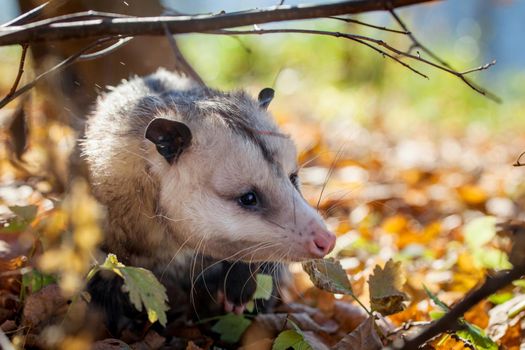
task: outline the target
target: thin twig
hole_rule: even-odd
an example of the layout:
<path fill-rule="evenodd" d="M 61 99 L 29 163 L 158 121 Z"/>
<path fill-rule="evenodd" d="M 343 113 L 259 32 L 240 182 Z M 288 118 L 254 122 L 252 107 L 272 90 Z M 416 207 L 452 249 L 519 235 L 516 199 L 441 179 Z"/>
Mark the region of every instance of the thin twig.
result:
<path fill-rule="evenodd" d="M 26 23 L 32 19 L 40 15 L 45 7 L 49 5 L 50 1 L 48 1 L 44 3 L 25 13 L 24 13 L 8 22 L 4 23 L 0 27 L 6 27 L 14 25 L 20 25 Z"/>
<path fill-rule="evenodd" d="M 107 37 L 95 41 L 59 63 L 48 70 L 37 76 L 34 80 L 18 89 L 14 93 L 9 96 L 7 96 L 0 101 L 0 108 L 2 108 L 7 104 L 19 96 L 28 91 L 32 88 L 41 80 L 45 78 L 49 75 L 63 68 L 67 67 L 76 62 L 78 58 L 82 56 L 86 52 L 91 50 L 94 48 L 116 39 L 115 37 Z"/>
<path fill-rule="evenodd" d="M 388 53 L 366 42 L 369 41 L 385 47 L 391 51 L 391 46 L 385 44 L 382 40 L 375 39 L 360 35 L 337 32 L 302 29 L 286 29 L 270 29 L 248 30 L 219 30 L 207 33 L 213 34 L 226 35 L 249 35 L 256 34 L 260 35 L 267 34 L 290 33 L 294 33 L 318 35 L 330 36 L 338 38 L 345 38 L 357 42 L 370 48 L 376 51 L 382 55 L 386 56 L 402 65 L 408 69 L 421 76 L 428 79 L 428 76 L 412 67 L 395 56 Z M 396 50 L 398 52 L 402 51 Z"/>
<path fill-rule="evenodd" d="M 125 37 L 127 38 L 122 38 L 119 40 L 114 44 L 110 45 L 110 46 L 95 52 L 87 54 L 84 54 L 78 57 L 77 61 L 87 61 L 97 59 L 104 56 L 109 54 L 114 51 L 120 48 L 126 44 L 134 38 L 135 37 Z"/>
<path fill-rule="evenodd" d="M 476 68 L 468 70 L 462 73 L 453 68 L 449 63 L 442 59 L 427 47 L 420 42 L 408 28 L 401 18 L 397 14 L 391 1 L 387 1 L 387 7 L 392 16 L 402 29 L 407 32 L 412 44 L 407 52 L 398 53 L 400 55 L 416 59 L 428 64 L 430 61 L 422 58 L 419 54 L 415 56 L 410 53 L 414 50 L 418 48 L 425 53 L 432 59 L 439 64 L 431 64 L 433 66 L 454 75 L 463 81 L 467 85 L 474 90 L 479 93 L 500 104 L 501 100 L 498 96 L 476 84 L 466 77 L 465 75 L 470 73 L 487 69 L 497 63 L 494 61 Z"/>
<path fill-rule="evenodd" d="M 24 68 L 26 56 L 28 48 L 28 44 L 22 44 L 22 51 L 18 70 L 17 75 L 13 84 L 9 92 L 4 99 L 9 97 L 14 94 L 18 86 L 22 76 L 24 72 Z"/>
<path fill-rule="evenodd" d="M 174 37 L 171 33 L 165 24 L 165 30 L 166 36 L 173 52 L 175 57 L 175 62 L 176 70 L 183 73 L 192 79 L 200 85 L 205 87 L 205 84 L 203 80 L 200 76 L 189 63 L 185 58 L 178 46 Z"/>
<path fill-rule="evenodd" d="M 328 17 L 328 18 L 346 22 L 348 23 L 352 23 L 377 29 L 389 32 L 401 34 L 405 34 L 406 35 L 411 33 L 405 30 L 399 30 L 388 28 L 383 26 L 379 26 L 371 24 L 357 20 L 349 18 L 348 18 L 333 16 Z"/>
<path fill-rule="evenodd" d="M 518 157 L 516 161 L 513 165 L 514 167 L 518 167 L 525 166 L 525 163 L 520 163 L 520 161 L 523 155 L 525 155 L 525 152 L 522 152 Z"/>
<path fill-rule="evenodd" d="M 214 34 L 244 35 L 257 34 L 296 33 L 321 35 L 346 38 L 360 43 L 367 46 L 392 59 L 421 76 L 428 79 L 428 76 L 402 61 L 397 57 L 364 42 L 366 41 L 374 43 L 399 56 L 405 57 L 422 62 L 433 67 L 453 75 L 461 79 L 467 85 L 477 92 L 496 102 L 502 102 L 499 97 L 475 84 L 466 78 L 464 74 L 453 69 L 448 65 L 442 65 L 426 59 L 418 55 L 411 54 L 393 47 L 383 40 L 360 35 L 345 33 L 325 31 L 301 29 L 290 29 L 269 29 L 247 30 L 218 30 L 207 33 Z M 465 71 L 468 73 L 485 69 L 493 65 L 492 62 L 485 68 L 486 65 Z"/>
<path fill-rule="evenodd" d="M 524 275 L 525 270 L 525 266 L 516 266 L 509 271 L 501 272 L 494 276 L 489 276 L 481 286 L 470 293 L 460 302 L 452 308 L 440 319 L 433 323 L 421 333 L 414 338 L 406 341 L 402 346 L 397 348 L 401 350 L 415 350 L 428 341 L 438 335 L 447 331 L 456 329 L 458 325 L 458 320 L 465 312 L 469 310 L 475 305 L 487 297 Z"/>
<path fill-rule="evenodd" d="M 0 27 L 5 27 L 24 24 L 28 23 L 32 20 L 39 17 L 44 11 L 44 9 L 51 12 L 59 8 L 70 1 L 68 0 L 51 0 L 42 4 L 27 12 L 26 12 L 4 24 L 0 25 Z"/>
<path fill-rule="evenodd" d="M 496 60 L 493 60 L 493 61 L 483 65 L 476 68 L 471 69 L 460 73 L 461 75 L 465 75 L 474 72 L 485 70 L 496 64 Z"/>

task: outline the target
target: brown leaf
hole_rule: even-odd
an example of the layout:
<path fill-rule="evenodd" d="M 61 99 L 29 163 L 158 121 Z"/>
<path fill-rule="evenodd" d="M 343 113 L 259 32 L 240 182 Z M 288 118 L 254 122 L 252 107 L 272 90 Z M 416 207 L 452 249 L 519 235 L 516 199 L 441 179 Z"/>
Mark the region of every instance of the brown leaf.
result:
<path fill-rule="evenodd" d="M 338 342 L 331 350 L 345 350 L 349 349 L 370 350 L 380 350 L 383 346 L 382 342 L 377 332 L 375 327 L 375 323 L 373 318 L 369 317 L 369 318 L 362 322 L 354 331 L 347 335 Z"/>
<path fill-rule="evenodd" d="M 376 266 L 374 270 L 374 274 L 369 277 L 369 285 L 371 305 L 372 309 L 386 316 L 404 310 L 404 306 L 403 302 L 407 300 L 406 294 L 401 291 L 405 280 L 401 270 L 401 263 L 389 260 L 382 270 L 380 266 Z"/>
<path fill-rule="evenodd" d="M 347 302 L 341 301 L 336 301 L 334 305 L 334 312 L 333 317 L 335 321 L 339 324 L 339 330 L 345 333 L 349 333 L 358 327 L 368 316 L 364 310 L 360 307 Z"/>
<path fill-rule="evenodd" d="M 137 342 L 130 345 L 131 349 L 136 350 L 153 350 L 160 349 L 164 344 L 166 340 L 165 338 L 161 336 L 156 332 L 150 329 L 142 341 Z"/>
<path fill-rule="evenodd" d="M 94 342 L 91 347 L 91 350 L 114 350 L 129 349 L 129 345 L 122 341 L 118 339 L 117 339 L 110 338 L 106 339 Z"/>
<path fill-rule="evenodd" d="M 291 326 L 287 320 L 287 319 L 291 320 L 303 331 L 324 332 L 330 334 L 336 332 L 338 328 L 337 324 L 331 320 L 327 320 L 321 324 L 312 319 L 307 313 L 293 313 L 291 314 L 263 314 L 259 315 L 255 318 L 255 322 L 259 322 L 263 326 L 268 329 L 276 332 L 280 332 L 285 328 L 291 328 Z"/>
<path fill-rule="evenodd" d="M 68 300 L 64 298 L 58 285 L 54 284 L 50 284 L 39 291 L 29 296 L 26 301 L 24 306 L 22 318 L 23 325 L 34 328 L 42 326 L 52 321 L 56 317 L 63 316 L 67 310 Z"/>
<path fill-rule="evenodd" d="M 329 350 L 329 349 L 326 344 L 322 341 L 320 337 L 317 336 L 316 332 L 308 331 L 302 331 L 302 335 L 303 335 L 305 341 L 310 345 L 312 349 L 319 350 Z"/>
<path fill-rule="evenodd" d="M 249 344 L 239 348 L 239 350 L 271 350 L 272 348 L 273 343 L 273 339 L 269 338 L 265 338 L 259 340 L 255 342 L 249 343 Z M 199 350 L 200 348 L 199 349 L 195 349 L 195 350 Z"/>
<path fill-rule="evenodd" d="M 352 287 L 349 281 L 346 273 L 339 262 L 332 258 L 327 259 L 321 259 L 311 260 L 303 263 L 303 268 L 308 274 L 314 285 L 319 288 L 334 293 L 353 295 Z"/>

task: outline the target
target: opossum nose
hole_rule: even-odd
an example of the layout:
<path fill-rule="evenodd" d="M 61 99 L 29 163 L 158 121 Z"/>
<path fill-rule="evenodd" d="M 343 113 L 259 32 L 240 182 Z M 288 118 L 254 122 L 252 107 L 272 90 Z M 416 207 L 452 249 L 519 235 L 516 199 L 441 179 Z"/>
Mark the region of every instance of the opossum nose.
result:
<path fill-rule="evenodd" d="M 317 257 L 323 257 L 332 251 L 335 245 L 336 241 L 336 236 L 332 233 L 328 231 L 324 230 L 320 230 L 315 232 L 314 233 L 313 238 L 310 242 L 309 247 L 310 252 Z"/>

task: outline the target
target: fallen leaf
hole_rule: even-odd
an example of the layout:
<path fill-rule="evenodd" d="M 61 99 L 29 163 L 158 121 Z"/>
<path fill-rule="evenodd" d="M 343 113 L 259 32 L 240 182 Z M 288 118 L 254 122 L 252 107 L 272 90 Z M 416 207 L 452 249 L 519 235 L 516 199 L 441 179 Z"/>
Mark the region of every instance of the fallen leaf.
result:
<path fill-rule="evenodd" d="M 405 278 L 401 269 L 401 263 L 389 260 L 382 270 L 380 266 L 376 266 L 374 270 L 374 274 L 370 276 L 368 283 L 369 283 L 370 298 L 372 310 L 376 311 L 385 316 L 402 311 L 405 307 L 403 302 L 407 300 L 407 296 L 401 290 L 405 281 Z"/>
<path fill-rule="evenodd" d="M 230 313 L 219 318 L 218 322 L 212 327 L 212 331 L 219 334 L 222 341 L 232 344 L 237 343 L 241 338 L 243 334 L 250 325 L 252 321 L 248 319 L 242 315 L 238 315 Z"/>
<path fill-rule="evenodd" d="M 383 345 L 380 337 L 377 332 L 374 320 L 372 317 L 370 317 L 364 321 L 352 332 L 341 339 L 336 345 L 331 348 L 331 350 L 346 350 L 350 349 L 369 350 L 377 350 L 382 349 Z"/>
<path fill-rule="evenodd" d="M 290 328 L 290 321 L 297 325 L 298 328 L 304 331 L 323 332 L 329 334 L 337 332 L 338 324 L 330 320 L 323 323 L 316 322 L 311 316 L 306 313 L 278 314 L 263 314 L 259 315 L 254 319 L 269 330 L 280 331 L 286 326 Z"/>
<path fill-rule="evenodd" d="M 358 327 L 368 316 L 364 310 L 360 307 L 350 303 L 342 301 L 335 301 L 334 306 L 333 317 L 335 321 L 339 324 L 339 330 L 345 333 L 349 333 Z"/>
<path fill-rule="evenodd" d="M 58 285 L 56 284 L 50 284 L 39 291 L 29 296 L 26 300 L 22 315 L 22 323 L 26 326 L 37 328 L 49 323 L 53 321 L 54 318 L 63 316 L 67 310 L 68 300 L 64 298 Z"/>

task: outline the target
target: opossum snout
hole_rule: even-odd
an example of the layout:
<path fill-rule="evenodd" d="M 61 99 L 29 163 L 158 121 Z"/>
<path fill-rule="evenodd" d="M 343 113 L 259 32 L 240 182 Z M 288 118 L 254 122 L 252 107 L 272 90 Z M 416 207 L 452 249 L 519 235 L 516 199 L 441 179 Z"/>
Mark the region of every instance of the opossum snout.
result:
<path fill-rule="evenodd" d="M 321 228 L 312 232 L 313 234 L 311 239 L 308 244 L 308 248 L 310 253 L 317 257 L 321 258 L 323 257 L 332 251 L 335 245 L 336 241 L 336 236 L 329 231 Z"/>

